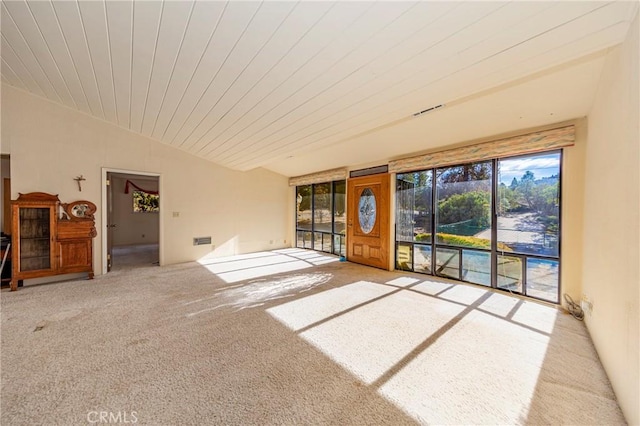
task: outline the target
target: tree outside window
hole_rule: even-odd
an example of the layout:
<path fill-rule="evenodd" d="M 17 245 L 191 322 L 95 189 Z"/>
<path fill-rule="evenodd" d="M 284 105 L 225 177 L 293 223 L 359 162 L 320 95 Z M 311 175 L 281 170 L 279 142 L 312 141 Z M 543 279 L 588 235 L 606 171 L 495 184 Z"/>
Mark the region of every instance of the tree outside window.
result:
<path fill-rule="evenodd" d="M 159 195 L 151 194 L 138 190 L 132 192 L 133 198 L 133 212 L 159 212 Z"/>

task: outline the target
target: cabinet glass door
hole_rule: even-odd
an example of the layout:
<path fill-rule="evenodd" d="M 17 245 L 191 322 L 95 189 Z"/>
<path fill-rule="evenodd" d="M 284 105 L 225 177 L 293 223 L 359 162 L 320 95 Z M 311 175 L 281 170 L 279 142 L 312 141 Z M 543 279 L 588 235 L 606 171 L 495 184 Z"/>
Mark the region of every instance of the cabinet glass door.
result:
<path fill-rule="evenodd" d="M 52 269 L 50 252 L 51 248 L 50 228 L 51 210 L 48 208 L 20 208 L 19 212 L 20 220 L 19 219 L 20 227 L 19 231 L 20 243 L 20 272 Z"/>

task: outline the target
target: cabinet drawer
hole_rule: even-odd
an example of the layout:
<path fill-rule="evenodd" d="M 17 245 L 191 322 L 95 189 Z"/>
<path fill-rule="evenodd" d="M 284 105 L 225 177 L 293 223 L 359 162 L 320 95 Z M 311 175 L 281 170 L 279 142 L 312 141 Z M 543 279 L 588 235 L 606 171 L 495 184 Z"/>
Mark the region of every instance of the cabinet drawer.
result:
<path fill-rule="evenodd" d="M 92 221 L 58 221 L 57 238 L 58 240 L 82 238 L 91 238 L 95 236 L 95 229 Z"/>

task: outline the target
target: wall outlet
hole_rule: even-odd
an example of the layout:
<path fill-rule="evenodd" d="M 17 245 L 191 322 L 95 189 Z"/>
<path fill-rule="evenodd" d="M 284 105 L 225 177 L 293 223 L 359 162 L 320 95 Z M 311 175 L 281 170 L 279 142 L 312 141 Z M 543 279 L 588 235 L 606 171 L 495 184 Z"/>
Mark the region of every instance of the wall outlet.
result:
<path fill-rule="evenodd" d="M 269 244 L 273 244 L 274 242 L 274 240 L 270 240 L 269 243 Z"/>
<path fill-rule="evenodd" d="M 175 219 L 176 218 L 180 216 L 180 212 L 173 212 L 172 215 Z"/>

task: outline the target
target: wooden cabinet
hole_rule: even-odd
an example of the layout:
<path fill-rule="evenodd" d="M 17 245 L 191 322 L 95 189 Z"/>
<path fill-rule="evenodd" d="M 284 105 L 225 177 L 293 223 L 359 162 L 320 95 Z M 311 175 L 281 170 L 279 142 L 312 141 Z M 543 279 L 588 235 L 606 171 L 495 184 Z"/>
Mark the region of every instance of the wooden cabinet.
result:
<path fill-rule="evenodd" d="M 55 260 L 54 233 L 57 207 L 59 202 L 57 196 L 41 193 L 33 193 L 25 195 L 21 194 L 18 200 L 12 202 L 12 273 L 11 290 L 15 292 L 19 280 L 54 275 L 56 267 Z"/>
<path fill-rule="evenodd" d="M 89 272 L 89 278 L 93 278 L 92 257 L 92 239 L 95 235 L 95 229 L 93 221 L 84 221 L 76 220 L 62 221 L 58 221 L 56 249 L 59 261 L 58 264 L 59 273 Z"/>
<path fill-rule="evenodd" d="M 87 272 L 89 277 L 93 279 L 92 249 L 93 239 L 96 235 L 94 215 L 97 206 L 87 201 L 78 201 L 68 204 L 62 204 L 56 195 L 41 193 L 19 194 L 18 200 L 12 201 L 12 272 L 11 291 L 17 290 L 18 282 L 23 279 L 44 277 L 61 274 Z"/>

